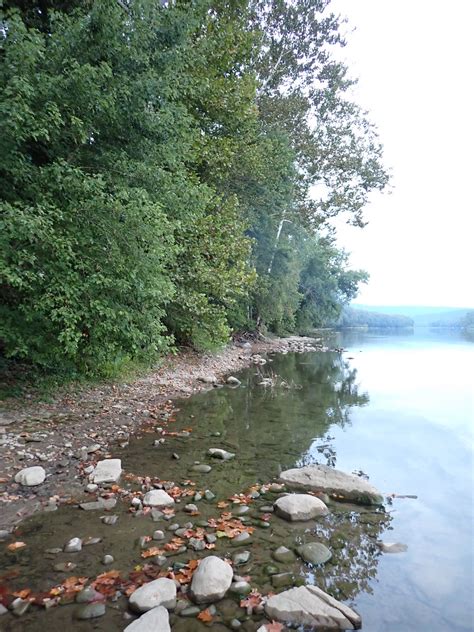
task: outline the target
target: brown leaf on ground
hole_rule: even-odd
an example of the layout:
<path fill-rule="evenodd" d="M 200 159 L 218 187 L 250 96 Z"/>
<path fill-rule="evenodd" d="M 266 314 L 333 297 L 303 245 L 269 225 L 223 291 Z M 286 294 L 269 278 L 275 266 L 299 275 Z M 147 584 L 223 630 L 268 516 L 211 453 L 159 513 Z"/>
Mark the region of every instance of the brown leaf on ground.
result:
<path fill-rule="evenodd" d="M 19 541 L 15 542 L 14 542 L 8 545 L 7 548 L 10 551 L 15 551 L 26 547 L 27 546 L 26 543 Z"/>
<path fill-rule="evenodd" d="M 164 549 L 160 549 L 159 547 L 151 547 L 141 553 L 141 558 L 145 559 L 159 555 L 161 555 L 164 553 Z"/>
<path fill-rule="evenodd" d="M 206 610 L 201 611 L 197 617 L 200 620 L 207 623 L 213 621 L 213 617 L 209 610 L 209 608 L 204 609 Z"/>

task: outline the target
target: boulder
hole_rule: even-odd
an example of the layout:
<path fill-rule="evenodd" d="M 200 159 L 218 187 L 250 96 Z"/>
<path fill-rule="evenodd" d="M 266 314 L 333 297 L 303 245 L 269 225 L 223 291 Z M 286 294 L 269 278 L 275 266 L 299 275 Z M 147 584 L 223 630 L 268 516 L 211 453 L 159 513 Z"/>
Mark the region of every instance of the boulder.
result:
<path fill-rule="evenodd" d="M 106 483 L 116 483 L 120 478 L 122 470 L 121 465 L 121 459 L 107 459 L 98 462 L 92 475 L 93 477 L 93 482 L 97 484 Z"/>
<path fill-rule="evenodd" d="M 265 605 L 265 613 L 270 618 L 287 624 L 308 626 L 314 629 L 335 630 L 352 630 L 361 628 L 361 618 L 355 611 L 333 598 L 317 587 L 308 585 L 290 589 L 269 598 Z"/>
<path fill-rule="evenodd" d="M 159 578 L 143 585 L 137 589 L 130 595 L 129 604 L 132 611 L 143 613 L 160 606 L 167 608 L 174 608 L 176 604 L 176 596 L 177 592 L 176 585 L 172 580 L 165 578 Z"/>
<path fill-rule="evenodd" d="M 233 571 L 231 566 L 217 556 L 208 556 L 202 560 L 193 575 L 190 591 L 192 599 L 197 603 L 210 603 L 222 599 L 231 585 L 233 577 Z"/>
<path fill-rule="evenodd" d="M 44 468 L 40 466 L 34 466 L 20 470 L 15 476 L 15 482 L 25 486 L 35 486 L 40 484 L 44 482 L 46 475 Z"/>
<path fill-rule="evenodd" d="M 332 556 L 331 552 L 324 544 L 317 542 L 310 542 L 302 545 L 297 548 L 297 553 L 301 556 L 303 560 L 314 565 L 323 564 L 330 560 Z"/>
<path fill-rule="evenodd" d="M 289 521 L 303 521 L 310 520 L 319 516 L 326 516 L 329 512 L 327 506 L 319 499 L 313 496 L 306 494 L 289 494 L 278 499 L 274 505 L 277 515 Z"/>
<path fill-rule="evenodd" d="M 379 505 L 383 503 L 383 498 L 379 491 L 364 479 L 358 476 L 345 473 L 330 467 L 322 465 L 313 465 L 287 470 L 281 473 L 280 477 L 280 481 L 284 483 L 289 487 L 295 489 L 302 489 L 310 491 L 324 492 L 333 496 L 338 500 L 342 500 L 349 501 L 361 504 L 374 505 Z"/>
<path fill-rule="evenodd" d="M 143 504 L 147 506 L 158 507 L 168 507 L 172 506 L 176 503 L 173 498 L 163 490 L 151 490 L 145 494 L 143 500 Z"/>
<path fill-rule="evenodd" d="M 124 632 L 171 632 L 169 621 L 169 614 L 165 607 L 159 606 L 150 610 L 144 614 L 138 619 L 134 621 L 125 628 Z"/>

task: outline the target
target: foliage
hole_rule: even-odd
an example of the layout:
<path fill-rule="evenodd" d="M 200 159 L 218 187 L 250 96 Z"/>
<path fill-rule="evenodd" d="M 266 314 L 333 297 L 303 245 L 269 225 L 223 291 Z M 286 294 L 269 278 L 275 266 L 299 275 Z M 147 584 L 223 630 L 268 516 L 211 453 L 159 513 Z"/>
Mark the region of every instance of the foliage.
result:
<path fill-rule="evenodd" d="M 345 307 L 337 324 L 340 328 L 355 327 L 382 328 L 411 328 L 415 325 L 413 319 L 399 314 L 395 315 L 385 314 L 357 309 Z"/>

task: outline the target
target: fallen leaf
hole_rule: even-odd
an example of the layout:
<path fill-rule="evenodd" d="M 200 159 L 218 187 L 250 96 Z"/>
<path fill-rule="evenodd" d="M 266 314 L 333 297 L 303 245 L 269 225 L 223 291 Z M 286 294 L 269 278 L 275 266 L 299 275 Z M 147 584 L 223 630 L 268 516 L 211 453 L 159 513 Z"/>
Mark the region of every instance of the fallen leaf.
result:
<path fill-rule="evenodd" d="M 151 557 L 157 556 L 158 555 L 162 555 L 164 552 L 164 550 L 157 547 L 151 547 L 141 553 L 141 557 L 145 559 Z"/>
<path fill-rule="evenodd" d="M 201 611 L 197 617 L 200 620 L 207 623 L 207 622 L 211 622 L 213 619 L 213 617 L 208 608 L 204 609 L 206 610 Z"/>
<path fill-rule="evenodd" d="M 7 548 L 10 551 L 15 551 L 23 548 L 27 546 L 26 543 L 19 541 L 15 542 L 14 542 L 8 545 Z"/>

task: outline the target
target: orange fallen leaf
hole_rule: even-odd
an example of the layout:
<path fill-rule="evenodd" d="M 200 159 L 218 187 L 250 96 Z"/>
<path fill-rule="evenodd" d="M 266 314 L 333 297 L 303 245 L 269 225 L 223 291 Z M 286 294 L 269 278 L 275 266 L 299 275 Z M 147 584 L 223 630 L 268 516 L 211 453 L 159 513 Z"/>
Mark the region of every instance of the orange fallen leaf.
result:
<path fill-rule="evenodd" d="M 145 559 L 151 557 L 152 557 L 163 554 L 164 550 L 157 547 L 151 547 L 141 553 L 141 557 Z"/>
<path fill-rule="evenodd" d="M 32 590 L 27 588 L 13 593 L 13 596 L 18 597 L 22 599 L 25 599 L 30 595 L 31 591 Z"/>
<path fill-rule="evenodd" d="M 15 551 L 23 548 L 27 546 L 26 543 L 19 541 L 15 542 L 14 542 L 8 545 L 7 548 L 10 551 Z"/>
<path fill-rule="evenodd" d="M 208 608 L 204 609 L 206 610 L 201 611 L 197 617 L 200 620 L 207 623 L 207 622 L 211 622 L 213 619 L 213 617 Z"/>

